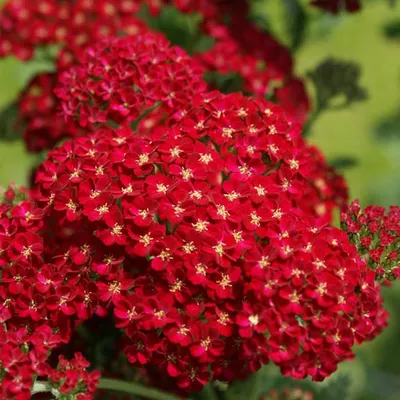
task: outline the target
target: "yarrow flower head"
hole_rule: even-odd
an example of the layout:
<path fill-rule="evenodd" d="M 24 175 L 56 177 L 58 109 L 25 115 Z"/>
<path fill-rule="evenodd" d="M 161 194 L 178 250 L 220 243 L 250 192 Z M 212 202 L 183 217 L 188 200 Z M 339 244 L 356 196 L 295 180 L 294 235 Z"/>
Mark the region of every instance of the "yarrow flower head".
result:
<path fill-rule="evenodd" d="M 246 376 L 271 360 L 281 367 L 282 373 L 298 378 L 309 376 L 320 381 L 337 369 L 339 362 L 352 356 L 352 345 L 373 338 L 386 325 L 386 313 L 383 308 L 378 284 L 342 231 L 324 226 L 324 221 L 302 211 L 299 187 L 308 180 L 307 159 L 296 145 L 300 131 L 298 126 L 285 118 L 281 109 L 264 100 L 247 98 L 239 94 L 225 95 L 211 93 L 196 101 L 183 118 L 170 119 L 166 127 L 143 138 L 126 127 L 115 129 L 103 127 L 87 137 L 78 138 L 51 152 L 37 174 L 37 189 L 34 198 L 45 211 L 44 227 L 59 222 L 51 241 L 53 254 L 65 254 L 64 260 L 89 274 L 94 284 L 92 291 L 102 306 L 113 310 L 116 326 L 125 330 L 127 341 L 125 349 L 128 360 L 136 366 L 148 367 L 174 379 L 178 387 L 186 391 L 200 390 L 211 379 L 229 381 Z"/>
<path fill-rule="evenodd" d="M 137 119 L 148 109 L 152 107 L 162 106 L 168 109 L 175 109 L 184 108 L 186 104 L 190 102 L 194 95 L 203 91 L 206 85 L 202 80 L 202 69 L 182 50 L 176 46 L 170 47 L 169 43 L 161 34 L 151 33 L 135 37 L 107 38 L 97 43 L 86 52 L 81 66 L 72 68 L 63 74 L 60 79 L 60 86 L 56 89 L 56 93 L 61 99 L 64 114 L 72 118 L 77 118 L 80 125 L 85 126 L 89 124 L 104 123 L 108 121 L 119 123 L 123 121 L 133 121 Z"/>
<path fill-rule="evenodd" d="M 368 264 L 368 267 L 375 271 L 378 280 L 392 280 L 400 278 L 400 207 L 392 205 L 387 213 L 384 207 L 372 206 L 368 206 L 363 211 L 358 201 L 354 201 L 349 207 L 347 212 L 341 214 L 341 226 L 343 230 L 347 232 L 351 242 L 357 247 L 358 251 Z"/>
<path fill-rule="evenodd" d="M 57 398 L 62 398 L 68 400 L 90 400 L 92 399 L 99 381 L 100 373 L 97 371 L 88 372 L 87 370 L 90 364 L 83 356 L 81 353 L 75 353 L 74 358 L 70 360 L 65 359 L 63 356 L 59 356 L 59 360 L 57 368 L 49 369 L 46 374 L 48 379 L 46 385 Z"/>

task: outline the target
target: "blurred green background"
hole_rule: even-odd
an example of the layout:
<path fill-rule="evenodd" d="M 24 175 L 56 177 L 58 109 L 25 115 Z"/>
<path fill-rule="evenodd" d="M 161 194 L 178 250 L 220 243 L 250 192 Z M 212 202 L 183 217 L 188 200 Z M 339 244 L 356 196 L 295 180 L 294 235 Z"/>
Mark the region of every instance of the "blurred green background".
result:
<path fill-rule="evenodd" d="M 358 159 L 358 165 L 343 171 L 346 176 L 352 198 L 359 198 L 364 205 L 372 202 L 385 206 L 400 203 L 400 40 L 389 41 L 383 33 L 384 26 L 391 21 L 400 21 L 400 5 L 391 9 L 385 0 L 368 1 L 362 12 L 353 15 L 329 16 L 307 7 L 311 23 L 307 32 L 306 41 L 296 55 L 296 69 L 298 75 L 303 76 L 323 60 L 330 56 L 359 63 L 362 67 L 361 84 L 367 88 L 369 96 L 367 101 L 353 105 L 345 110 L 324 113 L 312 127 L 310 140 L 322 148 L 329 160 L 339 156 L 350 156 Z M 358 356 L 355 361 L 344 363 L 339 369 L 338 374 L 348 375 L 352 382 L 350 399 L 363 400 L 400 400 L 400 284 L 385 290 L 386 305 L 391 313 L 390 327 L 372 343 L 365 344 L 357 350 Z M 49 66 L 38 63 L 23 64 L 13 59 L 0 60 L 0 110 L 14 99 L 34 72 L 45 70 Z M 26 184 L 29 169 L 36 157 L 27 155 L 21 142 L 0 142 L 0 186 L 12 181 L 21 184 Z M 285 32 L 281 24 L 282 14 L 281 0 L 263 2 L 260 10 L 268 16 L 271 27 L 282 40 L 286 40 Z"/>

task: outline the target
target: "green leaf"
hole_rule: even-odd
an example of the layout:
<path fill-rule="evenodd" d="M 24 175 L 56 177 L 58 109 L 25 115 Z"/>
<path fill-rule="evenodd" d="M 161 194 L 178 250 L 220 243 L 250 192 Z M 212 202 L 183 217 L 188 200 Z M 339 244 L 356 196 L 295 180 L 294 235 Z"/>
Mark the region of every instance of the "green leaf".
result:
<path fill-rule="evenodd" d="M 269 20 L 267 16 L 257 12 L 250 12 L 249 18 L 252 22 L 263 30 L 265 31 L 269 31 L 271 27 L 270 24 Z"/>
<path fill-rule="evenodd" d="M 268 31 L 271 29 L 270 23 L 270 15 L 264 11 L 266 11 L 266 0 L 251 0 L 250 3 L 249 13 L 248 18 L 263 30 Z"/>
<path fill-rule="evenodd" d="M 56 68 L 55 63 L 56 56 L 59 51 L 59 46 L 41 46 L 36 49 L 33 59 L 32 59 L 27 62 L 23 62 L 18 60 L 18 65 L 20 72 L 20 78 L 21 82 L 24 82 L 24 86 L 26 85 L 33 79 L 38 75 L 44 73 L 49 73 L 54 72 Z"/>
<path fill-rule="evenodd" d="M 303 136 L 307 136 L 310 132 L 313 124 L 322 112 L 329 110 L 340 110 L 348 107 L 354 103 L 364 101 L 368 98 L 366 89 L 360 85 L 361 67 L 357 63 L 331 58 L 327 58 L 318 65 L 314 70 L 308 71 L 307 76 L 313 83 L 315 93 L 314 110 L 310 116 L 303 130 Z"/>
<path fill-rule="evenodd" d="M 305 10 L 299 1 L 300 0 L 284 0 L 283 5 L 285 9 L 285 15 L 286 19 L 287 31 L 289 37 L 291 50 L 294 52 L 303 44 L 305 38 L 307 23 L 307 15 Z"/>
<path fill-rule="evenodd" d="M 352 157 L 351 157 L 341 156 L 343 157 L 338 157 L 328 162 L 333 167 L 337 169 L 348 169 L 357 166 L 358 162 L 358 160 Z"/>
<path fill-rule="evenodd" d="M 142 7 L 138 15 L 154 30 L 163 32 L 171 43 L 185 49 L 190 54 L 192 54 L 201 36 L 199 26 L 202 19 L 201 15 L 197 13 L 187 14 L 182 13 L 174 7 L 168 6 L 163 7 L 159 16 L 155 17 L 149 14 L 147 7 Z"/>
<path fill-rule="evenodd" d="M 210 36 L 208 36 L 202 35 L 195 43 L 193 47 L 193 52 L 197 53 L 201 53 L 205 52 L 211 48 L 212 48 L 215 43 L 215 39 Z"/>
<path fill-rule="evenodd" d="M 35 52 L 33 60 L 37 62 L 46 62 L 53 65 L 56 58 L 62 47 L 62 46 L 58 44 L 55 45 L 48 45 L 40 46 L 35 49 Z"/>
<path fill-rule="evenodd" d="M 383 32 L 386 38 L 390 40 L 400 40 L 400 19 L 396 19 L 396 20 L 390 22 L 384 25 Z"/>
<path fill-rule="evenodd" d="M 243 78 L 239 74 L 235 73 L 225 74 L 221 74 L 214 72 L 209 72 L 205 74 L 204 78 L 208 84 L 210 84 L 218 88 L 222 92 L 226 94 L 232 93 L 234 92 L 241 91 L 243 87 Z"/>
<path fill-rule="evenodd" d="M 307 75 L 313 83 L 316 91 L 317 107 L 321 109 L 337 109 L 346 107 L 355 102 L 364 101 L 368 98 L 366 89 L 360 86 L 361 68 L 357 63 L 332 58 L 328 58 L 322 62 L 313 70 L 308 72 Z M 335 100 L 342 100 L 339 104 L 334 103 Z"/>
<path fill-rule="evenodd" d="M 17 119 L 19 111 L 17 105 L 14 101 L 6 107 L 0 111 L 0 140 L 5 141 L 15 141 L 21 139 L 21 135 L 16 126 Z"/>

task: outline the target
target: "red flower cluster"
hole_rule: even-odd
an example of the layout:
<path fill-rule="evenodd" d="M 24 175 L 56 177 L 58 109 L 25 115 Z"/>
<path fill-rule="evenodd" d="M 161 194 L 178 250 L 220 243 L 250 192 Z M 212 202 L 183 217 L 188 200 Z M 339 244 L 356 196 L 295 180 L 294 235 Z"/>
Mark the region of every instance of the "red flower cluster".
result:
<path fill-rule="evenodd" d="M 125 128 L 119 129 L 101 128 L 91 136 L 78 138 L 51 152 L 37 174 L 37 200 L 46 211 L 45 225 L 57 225 L 50 240 L 53 254 L 61 254 L 74 271 L 85 271 L 94 284 L 91 293 L 101 304 L 114 310 L 116 327 L 124 328 L 129 341 L 125 349 L 129 361 L 137 366 L 147 366 L 175 379 L 179 387 L 188 391 L 199 390 L 211 379 L 227 381 L 245 377 L 270 359 L 280 366 L 284 374 L 299 378 L 309 376 L 319 381 L 335 371 L 338 362 L 352 356 L 352 345 L 373 338 L 387 323 L 379 288 L 344 233 L 302 212 L 299 208 L 302 184 L 307 181 L 307 159 L 296 145 L 300 127 L 285 119 L 281 109 L 263 100 L 256 100 L 237 94 L 226 96 L 211 92 L 180 119 L 144 138 Z M 73 308 L 75 285 L 66 302 Z"/>
<path fill-rule="evenodd" d="M 48 379 L 45 384 L 48 385 L 52 388 L 52 392 L 56 394 L 56 398 L 68 395 L 67 399 L 86 400 L 91 400 L 96 389 L 100 375 L 99 371 L 94 371 L 90 373 L 86 369 L 91 365 L 82 355 L 81 353 L 76 353 L 73 360 L 66 360 L 63 356 L 59 356 L 59 362 L 57 368 L 49 370 L 46 375 Z"/>
<path fill-rule="evenodd" d="M 329 12 L 333 14 L 338 14 L 340 11 L 345 10 L 351 13 L 359 11 L 361 8 L 361 0 L 312 0 L 311 4 L 321 9 Z"/>
<path fill-rule="evenodd" d="M 0 354 L 0 399 L 10 399 L 23 400 L 31 398 L 31 391 L 35 375 L 41 376 L 46 374 L 48 366 L 45 363 L 48 357 L 47 352 L 53 348 L 55 343 L 59 341 L 58 336 L 53 334 L 51 328 L 43 326 L 36 329 L 33 334 L 29 332 L 29 328 L 10 329 L 4 325 L 5 316 L 4 309 L 7 305 L 8 299 L 4 299 L 4 288 L 1 288 L 1 305 L 2 303 L 0 318 L 2 322 L 0 326 L 0 339 L 2 346 L 2 350 Z"/>
<path fill-rule="evenodd" d="M 12 54 L 19 58 L 26 60 L 32 58 L 36 47 L 45 45 L 54 44 L 61 47 L 56 58 L 57 72 L 53 74 L 41 74 L 34 78 L 27 88 L 21 95 L 18 102 L 20 113 L 19 127 L 23 132 L 28 151 L 39 151 L 52 147 L 65 137 L 73 137 L 83 132 L 70 123 L 66 124 L 58 114 L 59 101 L 53 93 L 59 74 L 67 68 L 76 63 L 88 45 L 110 35 L 116 35 L 122 32 L 128 35 L 137 35 L 147 31 L 146 24 L 134 17 L 144 0 L 75 0 L 71 1 L 45 0 L 39 2 L 27 0 L 9 0 L 0 13 L 0 57 Z"/>
<path fill-rule="evenodd" d="M 202 79 L 203 70 L 182 50 L 177 46 L 170 47 L 169 42 L 160 34 L 153 33 L 140 35 L 135 37 L 107 38 L 98 42 L 86 52 L 81 65 L 63 73 L 60 78 L 60 86 L 56 90 L 56 94 L 62 99 L 62 108 L 65 115 L 77 119 L 81 126 L 91 125 L 111 121 L 118 124 L 138 120 L 150 107 L 160 106 L 171 113 L 185 108 L 195 94 L 200 94 L 206 86 Z"/>
<path fill-rule="evenodd" d="M 48 377 L 52 368 L 47 362 L 50 351 L 68 341 L 74 328 L 93 313 L 96 304 L 92 303 L 93 295 L 90 286 L 94 284 L 84 278 L 84 270 L 70 270 L 65 259 L 53 260 L 49 263 L 45 261 L 46 243 L 41 236 L 43 229 L 43 210 L 36 207 L 30 202 L 24 201 L 17 205 L 4 204 L 0 206 L 0 269 L 1 275 L 0 298 L 0 334 L 2 346 L 0 357 L 0 392 L 4 399 L 29 399 L 35 377 Z M 8 203 L 13 203 L 21 195 L 10 189 L 6 192 Z M 86 389 L 81 385 L 76 389 L 84 392 Z"/>
<path fill-rule="evenodd" d="M 127 121 L 141 121 L 138 125 L 138 133 L 143 136 L 155 129 L 162 129 L 161 121 L 165 121 L 170 114 L 176 119 L 184 117 L 191 102 L 200 96 L 204 86 L 197 64 L 175 47 L 168 47 L 168 41 L 154 34 L 148 34 L 133 38 L 107 38 L 88 50 L 81 66 L 72 68 L 61 76 L 61 85 L 55 90 L 61 98 L 61 105 L 68 119 L 77 119 L 80 124 L 89 126 L 109 122 L 123 124 Z M 347 200 L 347 190 L 343 179 L 329 167 L 317 148 L 307 146 L 302 139 L 297 138 L 290 151 L 294 158 L 292 165 L 302 164 L 303 171 L 306 178 L 305 182 L 294 182 L 293 187 L 286 186 L 287 190 L 296 198 L 302 209 L 330 221 L 333 209 L 338 205 L 342 210 Z M 232 128 L 232 121 L 238 118 L 234 107 L 220 123 L 220 128 L 233 132 L 225 134 L 227 142 L 236 128 Z M 189 112 L 196 114 L 192 118 L 198 118 L 200 113 L 205 123 L 212 112 L 206 109 L 195 109 Z M 293 166 L 282 172 L 284 178 L 290 180 L 292 172 L 298 169 Z M 218 99 L 219 94 L 215 94 L 215 101 L 225 102 L 224 98 Z M 294 124 L 297 137 L 300 132 L 300 127 Z M 254 128 L 253 135 L 257 135 L 260 128 Z M 283 113 L 279 110 L 279 118 L 285 119 Z M 256 142 L 249 147 L 256 147 Z M 120 70 L 125 71 L 121 76 Z"/>
<path fill-rule="evenodd" d="M 43 0 L 39 2 L 33 2 L 29 0 L 9 0 L 2 9 L 0 15 L 0 56 L 6 56 L 12 54 L 21 59 L 26 60 L 32 58 L 36 47 L 51 44 L 61 44 L 68 47 L 68 56 L 61 57 L 62 62 L 70 64 L 73 57 L 77 57 L 86 45 L 105 36 L 115 35 L 121 30 L 126 30 L 132 34 L 137 34 L 140 25 L 134 15 L 147 0 Z"/>
<path fill-rule="evenodd" d="M 369 268 L 375 271 L 379 280 L 392 280 L 400 278 L 400 206 L 391 206 L 387 214 L 384 207 L 373 206 L 369 206 L 362 210 L 358 201 L 354 201 L 349 207 L 347 212 L 341 214 L 341 226 L 343 230 L 347 232 L 351 242 L 357 247 L 359 253 L 366 261 Z"/>
<path fill-rule="evenodd" d="M 202 32 L 213 37 L 216 44 L 205 53 L 195 55 L 205 69 L 225 74 L 231 72 L 238 74 L 243 78 L 246 91 L 262 97 L 268 93 L 290 113 L 301 122 L 305 121 L 309 108 L 309 101 L 302 81 L 293 76 L 291 54 L 271 36 L 257 29 L 246 18 L 249 11 L 247 2 L 207 1 L 170 1 L 166 2 L 150 0 L 80 0 L 68 1 L 44 0 L 39 3 L 26 0 L 9 0 L 0 14 L 0 56 L 11 54 L 23 59 L 30 59 L 33 55 L 35 47 L 50 44 L 55 44 L 62 47 L 56 58 L 57 74 L 44 74 L 35 78 L 21 96 L 19 103 L 21 118 L 20 122 L 29 151 L 37 151 L 53 147 L 56 142 L 65 137 L 74 137 L 82 132 L 69 124 L 65 125 L 58 115 L 58 101 L 53 93 L 59 74 L 81 58 L 87 46 L 97 42 L 100 38 L 122 34 L 135 37 L 148 31 L 146 25 L 135 16 L 142 5 L 147 5 L 153 14 L 159 12 L 164 4 L 173 5 L 183 13 L 198 13 L 203 16 Z M 163 115 L 157 115 L 149 123 L 156 123 Z M 229 26 L 224 21 L 227 14 L 232 19 Z M 38 91 L 38 85 L 44 86 Z M 105 92 L 112 88 L 104 88 Z"/>

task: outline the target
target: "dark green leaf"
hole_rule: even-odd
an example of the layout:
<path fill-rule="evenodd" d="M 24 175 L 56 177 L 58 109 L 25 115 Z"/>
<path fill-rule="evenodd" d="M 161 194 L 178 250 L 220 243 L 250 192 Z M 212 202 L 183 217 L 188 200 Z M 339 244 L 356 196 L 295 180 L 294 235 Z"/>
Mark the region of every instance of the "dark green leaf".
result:
<path fill-rule="evenodd" d="M 7 141 L 15 141 L 20 139 L 21 137 L 20 133 L 16 127 L 16 124 L 19 110 L 16 103 L 12 103 L 0 111 L 0 140 Z"/>
<path fill-rule="evenodd" d="M 351 157 L 347 157 L 343 156 L 344 157 L 338 157 L 328 162 L 333 167 L 337 169 L 348 169 L 357 166 L 358 162 L 357 159 Z"/>
<path fill-rule="evenodd" d="M 322 62 L 313 70 L 308 72 L 307 75 L 313 83 L 315 91 L 315 100 L 314 109 L 303 129 L 303 136 L 307 136 L 311 131 L 312 126 L 321 113 L 327 110 L 339 110 L 347 107 L 356 102 L 364 101 L 368 98 L 366 89 L 360 86 L 361 68 L 357 63 L 329 58 Z"/>
<path fill-rule="evenodd" d="M 214 72 L 210 72 L 205 74 L 204 78 L 208 84 L 216 87 L 222 92 L 226 94 L 241 91 L 243 87 L 243 79 L 239 74 L 233 73 L 228 74 L 224 75 Z"/>
<path fill-rule="evenodd" d="M 367 100 L 367 93 L 366 89 L 360 86 L 361 68 L 357 63 L 329 58 L 318 65 L 313 71 L 309 71 L 307 75 L 313 83 L 316 91 L 316 107 L 319 111 L 330 108 L 334 109 L 348 106 L 355 102 Z M 339 104 L 335 104 L 337 100 L 341 100 Z"/>
<path fill-rule="evenodd" d="M 160 16 L 154 17 L 149 13 L 147 7 L 143 7 L 138 14 L 152 29 L 163 32 L 171 43 L 179 46 L 185 49 L 190 54 L 192 54 L 197 45 L 197 43 L 202 36 L 200 35 L 199 24 L 203 18 L 199 13 L 186 14 L 182 13 L 174 7 L 166 6 L 162 8 Z"/>
<path fill-rule="evenodd" d="M 307 24 L 307 15 L 303 7 L 298 0 L 284 0 L 283 3 L 285 10 L 286 23 L 287 27 L 287 32 L 289 36 L 290 42 L 290 47 L 293 53 L 295 51 L 303 44 L 305 36 Z"/>
<path fill-rule="evenodd" d="M 385 25 L 383 29 L 384 34 L 388 39 L 393 40 L 400 40 L 400 19 L 398 19 L 385 24 Z"/>
<path fill-rule="evenodd" d="M 267 17 L 258 13 L 251 13 L 249 16 L 250 19 L 259 27 L 263 30 L 266 31 L 268 31 L 270 27 L 270 25 L 269 21 Z"/>

